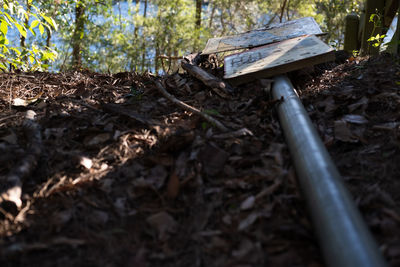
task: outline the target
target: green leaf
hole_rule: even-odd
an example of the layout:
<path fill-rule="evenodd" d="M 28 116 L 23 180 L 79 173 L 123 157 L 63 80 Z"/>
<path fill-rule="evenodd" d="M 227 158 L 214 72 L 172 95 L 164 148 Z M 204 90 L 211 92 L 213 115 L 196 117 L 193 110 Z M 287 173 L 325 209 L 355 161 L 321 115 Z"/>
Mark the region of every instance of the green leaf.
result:
<path fill-rule="evenodd" d="M 28 57 L 31 64 L 34 64 L 32 63 L 36 60 L 35 59 L 33 56 L 29 55 Z"/>
<path fill-rule="evenodd" d="M 44 28 L 42 24 L 39 24 L 39 30 L 41 35 L 43 35 L 44 32 Z"/>
<path fill-rule="evenodd" d="M 6 17 L 8 20 L 7 22 L 11 23 L 15 23 L 15 21 L 8 13 L 4 13 Z"/>
<path fill-rule="evenodd" d="M 30 28 L 32 28 L 32 29 L 38 26 L 40 22 L 39 20 L 34 20 L 31 24 Z"/>
<path fill-rule="evenodd" d="M 0 69 L 4 70 L 8 70 L 7 69 L 6 65 L 2 62 L 0 62 Z"/>
<path fill-rule="evenodd" d="M 36 54 L 40 53 L 39 52 L 39 51 L 36 45 L 32 45 L 32 51 Z"/>
<path fill-rule="evenodd" d="M 41 13 L 41 17 L 50 25 L 56 30 L 57 30 L 57 25 L 52 18 L 48 17 L 49 16 L 43 15 Z"/>
<path fill-rule="evenodd" d="M 17 48 L 12 47 L 12 48 L 9 49 L 13 51 L 18 55 L 16 56 L 19 56 L 21 55 L 20 49 L 19 51 Z"/>
<path fill-rule="evenodd" d="M 8 31 L 8 23 L 4 20 L 2 20 L 1 23 L 0 27 L 0 31 L 2 32 L 4 36 L 6 36 Z"/>
<path fill-rule="evenodd" d="M 25 28 L 21 25 L 17 23 L 15 23 L 15 25 L 17 28 L 20 34 L 25 38 L 26 38 L 27 33 Z"/>

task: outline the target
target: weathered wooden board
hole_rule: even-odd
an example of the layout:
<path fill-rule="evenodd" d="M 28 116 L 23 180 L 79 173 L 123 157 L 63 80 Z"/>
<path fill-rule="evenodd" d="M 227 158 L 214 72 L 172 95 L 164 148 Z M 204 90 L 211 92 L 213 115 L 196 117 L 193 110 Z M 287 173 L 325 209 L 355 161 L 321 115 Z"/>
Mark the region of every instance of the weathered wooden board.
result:
<path fill-rule="evenodd" d="M 204 50 L 203 49 L 202 54 L 208 54 L 221 52 L 254 47 L 285 40 L 305 35 L 322 34 L 322 32 L 319 26 L 312 17 L 308 17 L 273 25 L 267 28 L 260 29 L 236 35 L 209 39 Z"/>
<path fill-rule="evenodd" d="M 322 41 L 317 37 L 312 35 L 295 38 L 249 50 L 241 53 L 235 54 L 225 57 L 224 63 L 225 69 L 225 79 L 229 79 L 233 84 L 238 84 L 259 78 L 263 78 L 272 76 L 321 63 L 334 60 L 334 56 L 333 49 Z"/>

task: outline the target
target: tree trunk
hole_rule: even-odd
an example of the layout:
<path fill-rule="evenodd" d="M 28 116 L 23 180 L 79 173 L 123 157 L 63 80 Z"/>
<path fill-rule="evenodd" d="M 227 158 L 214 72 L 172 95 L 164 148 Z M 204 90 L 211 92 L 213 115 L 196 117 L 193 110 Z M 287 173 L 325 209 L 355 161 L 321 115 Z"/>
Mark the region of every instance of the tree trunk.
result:
<path fill-rule="evenodd" d="M 196 32 L 194 43 L 194 51 L 197 51 L 199 48 L 200 38 L 201 22 L 202 4 L 202 0 L 196 0 L 196 4 L 195 23 L 195 34 Z"/>
<path fill-rule="evenodd" d="M 25 37 L 21 35 L 20 38 L 20 46 L 24 48 L 26 47 L 26 42 L 25 44 L 26 39 Z M 31 2 L 28 0 L 26 2 L 27 9 L 27 13 L 29 14 L 31 10 Z M 26 18 L 25 16 L 24 25 L 27 30 L 29 26 L 29 18 Z"/>
<path fill-rule="evenodd" d="M 142 40 L 142 56 L 141 69 L 143 72 L 145 68 L 146 54 L 146 40 Z M 144 2 L 144 9 L 143 13 L 144 23 L 143 27 L 147 26 L 146 25 L 147 9 L 148 5 L 148 1 L 146 0 Z M 143 33 L 143 39 L 145 35 Z"/>
<path fill-rule="evenodd" d="M 72 49 L 73 47 L 72 56 L 72 62 L 73 68 L 79 68 L 82 66 L 81 51 L 81 45 L 84 33 L 85 21 L 85 7 L 84 3 L 79 2 L 76 4 L 75 11 L 75 28 L 72 40 Z"/>
<path fill-rule="evenodd" d="M 46 47 L 49 48 L 50 48 L 51 44 L 51 39 L 52 35 L 50 30 L 46 27 Z M 45 64 L 49 65 L 47 64 L 49 64 L 49 60 L 45 60 L 44 63 Z"/>
<path fill-rule="evenodd" d="M 154 64 L 155 74 L 158 75 L 159 67 L 159 56 L 160 54 L 158 46 L 158 41 L 156 44 L 155 51 Z"/>
<path fill-rule="evenodd" d="M 282 4 L 280 13 L 280 17 L 279 18 L 281 24 L 283 20 L 283 18 L 284 12 L 286 7 L 287 1 L 288 0 L 284 0 Z"/>
<path fill-rule="evenodd" d="M 211 13 L 209 20 L 209 24 L 208 27 L 210 30 L 212 26 L 215 13 L 216 7 L 217 6 L 213 5 Z"/>

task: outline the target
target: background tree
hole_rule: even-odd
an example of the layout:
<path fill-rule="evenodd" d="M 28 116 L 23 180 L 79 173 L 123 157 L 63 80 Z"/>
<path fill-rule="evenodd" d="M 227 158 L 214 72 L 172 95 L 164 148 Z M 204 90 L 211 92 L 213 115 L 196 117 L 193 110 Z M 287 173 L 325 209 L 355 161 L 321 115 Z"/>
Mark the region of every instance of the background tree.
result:
<path fill-rule="evenodd" d="M 86 4 L 84 0 L 78 0 L 80 1 L 76 1 L 75 10 L 75 27 L 74 32 L 72 38 L 72 61 L 73 67 L 78 68 L 80 68 L 82 64 L 81 55 L 81 49 L 82 39 L 84 38 L 85 28 L 85 20 L 86 22 L 85 14 Z"/>
<path fill-rule="evenodd" d="M 29 0 L 24 3 L 20 3 L 17 1 L 0 1 L 2 8 L 0 11 L 0 69 L 5 70 L 10 66 L 24 70 L 35 69 L 41 70 L 47 68 L 43 62 L 50 60 L 54 60 L 56 55 L 55 51 L 48 47 L 40 48 L 37 43 L 31 42 L 27 46 L 27 38 L 32 36 L 43 35 L 45 27 L 50 31 L 54 30 L 57 26 L 53 19 L 49 17 L 39 8 L 35 6 L 31 0 Z M 19 46 L 14 44 L 17 42 L 9 40 L 15 39 L 17 35 L 19 38 Z"/>
<path fill-rule="evenodd" d="M 102 72 L 137 71 L 141 72 L 147 70 L 154 72 L 174 70 L 176 65 L 176 59 L 186 54 L 202 50 L 208 38 L 240 33 L 249 30 L 268 26 L 272 23 L 290 20 L 306 16 L 313 16 L 328 35 L 326 40 L 340 49 L 343 40 L 343 24 L 345 15 L 349 12 L 359 8 L 361 0 L 285 0 L 146 0 L 129 0 L 125 1 L 113 0 L 37 0 L 36 4 L 46 10 L 46 14 L 53 16 L 60 26 L 59 31 L 55 34 L 48 32 L 37 42 L 43 47 L 49 47 L 51 43 L 56 44 L 59 58 L 54 66 L 53 70 L 66 69 L 77 66 Z"/>

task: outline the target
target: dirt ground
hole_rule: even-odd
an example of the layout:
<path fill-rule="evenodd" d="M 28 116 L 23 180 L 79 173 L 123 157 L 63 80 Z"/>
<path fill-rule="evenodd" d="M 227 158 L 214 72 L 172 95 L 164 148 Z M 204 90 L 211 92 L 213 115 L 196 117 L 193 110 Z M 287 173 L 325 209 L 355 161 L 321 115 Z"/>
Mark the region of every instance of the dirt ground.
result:
<path fill-rule="evenodd" d="M 235 95 L 223 98 L 186 73 L 157 77 L 147 73 L 98 74 L 87 72 L 55 73 L 0 73 L 0 172 L 2 201 L 0 207 L 0 266 L 288 266 L 324 266 L 296 178 L 296 174 L 274 109 L 279 103 L 269 100 L 268 84 L 257 81 L 237 88 Z M 350 58 L 340 63 L 331 63 L 289 74 L 305 106 L 387 260 L 391 266 L 400 266 L 400 72 L 399 59 L 391 56 L 382 56 L 375 58 Z M 202 118 L 177 106 L 165 98 L 157 89 L 154 81 L 160 81 L 170 93 L 187 104 L 198 108 L 222 122 L 231 131 L 224 133 Z M 22 177 L 22 203 L 8 200 L 4 195 L 11 188 L 14 175 Z M 36 113 L 35 121 L 24 119 L 29 109 Z"/>

